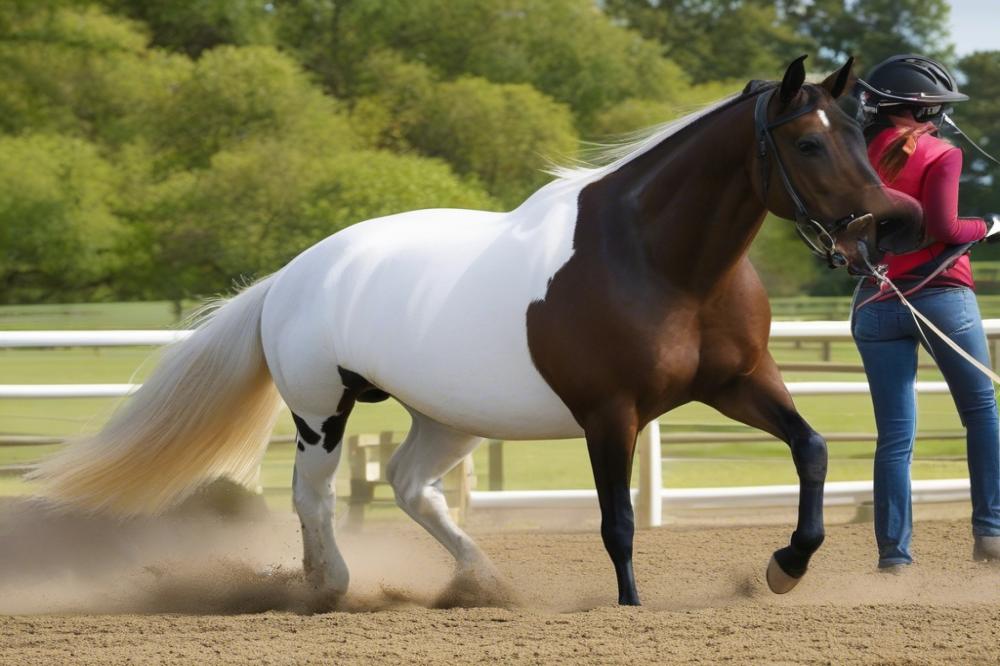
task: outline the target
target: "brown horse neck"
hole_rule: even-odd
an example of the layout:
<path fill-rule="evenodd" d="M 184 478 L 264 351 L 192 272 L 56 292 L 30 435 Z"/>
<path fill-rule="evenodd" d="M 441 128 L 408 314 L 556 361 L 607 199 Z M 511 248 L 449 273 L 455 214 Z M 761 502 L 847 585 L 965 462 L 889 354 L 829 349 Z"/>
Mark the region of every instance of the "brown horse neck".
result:
<path fill-rule="evenodd" d="M 614 217 L 614 233 L 630 238 L 633 251 L 640 249 L 648 269 L 665 277 L 672 286 L 685 291 L 705 294 L 720 284 L 746 253 L 763 220 L 766 210 L 755 194 L 750 175 L 755 142 L 752 113 L 753 97 L 748 97 L 705 116 L 599 182 L 612 190 L 603 194 L 616 202 L 617 210 L 607 217 Z"/>

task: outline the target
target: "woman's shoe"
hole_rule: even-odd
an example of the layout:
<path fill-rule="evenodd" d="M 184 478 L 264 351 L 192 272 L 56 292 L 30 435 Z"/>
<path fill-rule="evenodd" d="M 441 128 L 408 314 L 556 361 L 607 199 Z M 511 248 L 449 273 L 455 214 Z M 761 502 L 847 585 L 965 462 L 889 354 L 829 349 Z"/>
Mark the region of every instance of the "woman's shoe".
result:
<path fill-rule="evenodd" d="M 1000 561 L 1000 536 L 980 536 L 976 535 L 974 538 L 974 544 L 972 556 L 974 561 Z"/>
<path fill-rule="evenodd" d="M 894 575 L 898 576 L 907 573 L 911 565 L 910 563 L 897 563 L 884 566 L 878 566 L 877 571 L 882 574 Z"/>

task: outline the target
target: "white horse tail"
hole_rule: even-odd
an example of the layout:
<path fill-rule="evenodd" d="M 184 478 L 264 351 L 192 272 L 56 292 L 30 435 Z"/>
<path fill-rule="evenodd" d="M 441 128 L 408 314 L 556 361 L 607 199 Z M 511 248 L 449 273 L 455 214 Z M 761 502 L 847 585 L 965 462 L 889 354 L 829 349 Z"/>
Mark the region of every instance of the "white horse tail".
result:
<path fill-rule="evenodd" d="M 230 299 L 207 304 L 200 312 L 201 324 L 188 339 L 169 347 L 151 377 L 119 408 L 99 433 L 70 441 L 63 450 L 41 464 L 29 477 L 41 481 L 44 496 L 88 510 L 106 511 L 123 516 L 158 513 L 182 500 L 201 484 L 224 475 L 246 484 L 253 481 L 281 402 L 269 372 L 263 352 L 260 327 L 264 299 L 274 276 L 261 280 Z"/>

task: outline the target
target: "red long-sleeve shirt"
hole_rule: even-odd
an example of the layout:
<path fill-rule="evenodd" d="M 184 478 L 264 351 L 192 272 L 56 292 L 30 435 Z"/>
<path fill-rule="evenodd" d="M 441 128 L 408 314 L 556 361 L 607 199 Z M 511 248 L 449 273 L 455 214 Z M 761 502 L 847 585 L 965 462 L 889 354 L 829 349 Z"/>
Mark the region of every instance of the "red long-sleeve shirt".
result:
<path fill-rule="evenodd" d="M 958 216 L 958 201 L 959 179 L 962 167 L 962 151 L 929 133 L 922 134 L 917 140 L 915 149 L 895 179 L 889 182 L 879 167 L 883 152 L 903 128 L 887 128 L 877 135 L 868 146 L 869 160 L 887 186 L 916 198 L 923 205 L 925 229 L 934 242 L 924 249 L 901 255 L 887 255 L 884 261 L 888 266 L 888 276 L 892 279 L 907 279 L 924 264 L 932 260 L 945 251 L 948 245 L 960 244 L 981 239 L 986 233 L 986 224 L 981 218 L 962 218 Z M 933 279 L 928 286 L 963 286 L 974 287 L 971 266 L 968 255 L 963 255 L 949 268 Z"/>

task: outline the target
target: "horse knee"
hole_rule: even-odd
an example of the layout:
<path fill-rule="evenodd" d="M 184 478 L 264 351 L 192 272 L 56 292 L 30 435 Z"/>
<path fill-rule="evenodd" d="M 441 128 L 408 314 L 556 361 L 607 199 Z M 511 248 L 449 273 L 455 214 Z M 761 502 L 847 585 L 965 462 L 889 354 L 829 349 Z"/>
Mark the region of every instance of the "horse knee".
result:
<path fill-rule="evenodd" d="M 814 431 L 810 431 L 801 437 L 794 439 L 791 443 L 792 454 L 801 483 L 820 484 L 824 482 L 827 474 L 828 452 L 826 440 L 820 435 Z"/>

